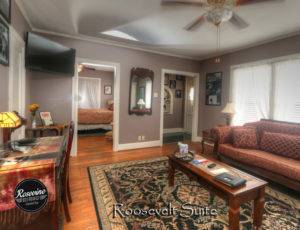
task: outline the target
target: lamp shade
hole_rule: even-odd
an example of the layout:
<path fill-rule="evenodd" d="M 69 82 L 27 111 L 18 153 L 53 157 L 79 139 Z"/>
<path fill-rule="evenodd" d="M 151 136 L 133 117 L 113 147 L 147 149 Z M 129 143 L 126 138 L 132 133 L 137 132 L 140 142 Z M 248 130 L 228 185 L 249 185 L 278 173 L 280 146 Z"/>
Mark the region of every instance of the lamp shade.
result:
<path fill-rule="evenodd" d="M 12 112 L 1 112 L 0 115 L 0 128 L 17 128 L 22 125 L 21 119 L 16 113 Z"/>
<path fill-rule="evenodd" d="M 140 100 L 136 103 L 141 106 L 141 105 L 145 105 L 145 103 L 143 99 L 141 98 L 142 99 L 138 99 Z"/>
<path fill-rule="evenodd" d="M 236 113 L 235 106 L 233 102 L 228 102 L 224 109 L 223 108 L 222 113 L 231 114 L 235 114 Z"/>

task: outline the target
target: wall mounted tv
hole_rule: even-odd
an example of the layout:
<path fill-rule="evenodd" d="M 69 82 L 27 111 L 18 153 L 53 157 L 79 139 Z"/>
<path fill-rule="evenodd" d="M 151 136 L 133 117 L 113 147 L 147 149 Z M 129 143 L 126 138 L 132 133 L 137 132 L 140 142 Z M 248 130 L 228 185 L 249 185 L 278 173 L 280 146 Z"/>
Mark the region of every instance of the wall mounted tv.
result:
<path fill-rule="evenodd" d="M 73 49 L 47 39 L 40 36 L 36 34 L 28 32 L 26 42 L 26 58 L 25 62 L 27 68 L 34 70 L 59 74 L 71 76 L 74 76 L 75 64 L 75 55 L 76 51 Z"/>

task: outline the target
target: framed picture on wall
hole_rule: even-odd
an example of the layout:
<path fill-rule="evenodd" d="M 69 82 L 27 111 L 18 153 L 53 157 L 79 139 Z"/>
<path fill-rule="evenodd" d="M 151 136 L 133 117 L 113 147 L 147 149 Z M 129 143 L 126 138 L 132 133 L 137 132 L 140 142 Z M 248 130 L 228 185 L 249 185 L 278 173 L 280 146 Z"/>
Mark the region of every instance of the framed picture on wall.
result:
<path fill-rule="evenodd" d="M 111 95 L 112 93 L 112 86 L 111 85 L 108 85 L 104 86 L 104 94 L 107 95 Z"/>
<path fill-rule="evenodd" d="M 214 73 L 210 73 L 206 74 L 206 86 L 205 103 L 206 105 L 215 106 L 221 106 L 221 102 L 222 86 L 222 72 L 216 72 Z"/>
<path fill-rule="evenodd" d="M 185 76 L 180 75 L 176 75 L 176 80 L 183 80 L 183 77 Z"/>
<path fill-rule="evenodd" d="M 49 126 L 54 124 L 52 120 L 52 118 L 50 112 L 40 112 L 40 116 L 43 126 Z"/>
<path fill-rule="evenodd" d="M 182 98 L 182 90 L 176 90 L 175 93 L 176 98 Z"/>
<path fill-rule="evenodd" d="M 176 89 L 176 80 L 170 80 L 170 88 L 172 89 Z"/>
<path fill-rule="evenodd" d="M 11 0 L 0 0 L 0 13 L 7 22 L 10 23 L 11 21 Z"/>
<path fill-rule="evenodd" d="M 0 63 L 4 65 L 9 65 L 9 29 L 7 25 L 0 19 Z"/>

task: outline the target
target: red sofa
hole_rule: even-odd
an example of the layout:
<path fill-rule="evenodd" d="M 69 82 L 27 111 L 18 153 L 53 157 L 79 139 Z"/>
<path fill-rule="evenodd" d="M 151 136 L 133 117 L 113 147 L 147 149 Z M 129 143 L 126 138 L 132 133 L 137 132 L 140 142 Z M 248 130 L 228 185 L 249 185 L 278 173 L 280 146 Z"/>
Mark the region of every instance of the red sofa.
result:
<path fill-rule="evenodd" d="M 253 149 L 245 148 L 238 148 L 233 145 L 234 137 L 237 137 L 233 135 L 234 129 L 238 129 L 238 127 L 230 126 L 217 127 L 212 130 L 216 140 L 216 145 L 217 155 L 220 160 L 231 165 L 240 167 L 266 178 L 284 185 L 300 192 L 300 124 L 289 123 L 267 120 L 262 120 L 260 121 L 246 124 L 242 127 L 247 128 L 255 129 L 257 140 L 258 148 Z"/>

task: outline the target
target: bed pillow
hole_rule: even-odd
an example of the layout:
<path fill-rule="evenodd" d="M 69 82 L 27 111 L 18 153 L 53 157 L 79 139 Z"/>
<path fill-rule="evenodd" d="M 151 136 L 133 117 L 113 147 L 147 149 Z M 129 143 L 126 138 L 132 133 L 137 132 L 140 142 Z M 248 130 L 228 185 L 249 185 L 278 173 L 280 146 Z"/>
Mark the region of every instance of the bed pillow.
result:
<path fill-rule="evenodd" d="M 257 131 L 255 127 L 239 127 L 233 129 L 233 143 L 234 147 L 240 148 L 257 149 L 259 148 L 257 137 Z"/>
<path fill-rule="evenodd" d="M 263 134 L 261 142 L 261 149 L 265 151 L 270 152 L 287 157 L 300 160 L 300 136 L 287 134 L 279 133 L 274 133 L 265 131 Z"/>
<path fill-rule="evenodd" d="M 109 105 L 108 110 L 114 111 L 114 103 L 113 103 Z"/>

